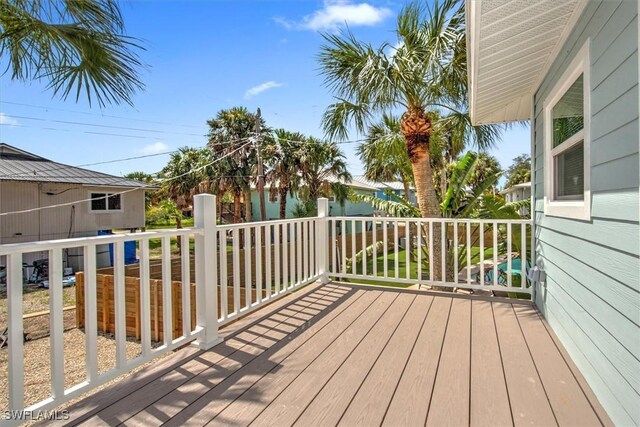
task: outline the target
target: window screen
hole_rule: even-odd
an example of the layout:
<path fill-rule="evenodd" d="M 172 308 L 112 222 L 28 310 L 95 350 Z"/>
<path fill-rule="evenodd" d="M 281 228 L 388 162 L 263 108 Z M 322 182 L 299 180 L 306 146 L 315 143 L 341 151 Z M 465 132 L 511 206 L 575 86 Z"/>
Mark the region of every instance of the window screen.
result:
<path fill-rule="evenodd" d="M 556 167 L 556 175 L 555 179 L 556 189 L 556 199 L 565 199 L 582 200 L 584 193 L 584 142 L 579 143 L 564 151 L 555 157 Z"/>
<path fill-rule="evenodd" d="M 120 210 L 121 206 L 121 197 L 120 193 L 115 195 L 110 195 L 108 198 L 108 209 L 111 210 Z"/>

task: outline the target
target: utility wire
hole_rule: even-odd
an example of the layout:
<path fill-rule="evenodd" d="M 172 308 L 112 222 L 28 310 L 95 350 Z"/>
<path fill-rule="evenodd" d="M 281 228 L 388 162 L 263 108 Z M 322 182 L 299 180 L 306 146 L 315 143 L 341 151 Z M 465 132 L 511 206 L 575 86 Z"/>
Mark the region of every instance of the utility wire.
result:
<path fill-rule="evenodd" d="M 199 130 L 200 126 L 193 125 L 189 125 L 174 123 L 170 123 L 150 120 L 130 118 L 131 117 L 118 116 L 98 113 L 78 111 L 37 105 L 17 102 L 5 101 L 0 100 L 0 103 L 9 105 L 13 105 L 26 107 L 46 110 L 47 111 L 49 110 L 65 112 L 76 114 L 80 114 L 103 117 L 121 119 L 135 122 L 157 124 L 175 127 L 177 126 L 181 127 L 190 128 L 195 128 Z"/>
<path fill-rule="evenodd" d="M 201 134 L 167 131 L 152 129 L 129 127 L 82 122 L 62 120 L 33 117 L 9 114 L 4 117 L 26 120 L 50 122 L 63 124 L 67 124 L 102 128 L 113 129 L 118 129 L 141 132 L 145 132 L 165 134 L 170 134 L 188 136 L 194 136 L 201 137 L 205 135 Z"/>

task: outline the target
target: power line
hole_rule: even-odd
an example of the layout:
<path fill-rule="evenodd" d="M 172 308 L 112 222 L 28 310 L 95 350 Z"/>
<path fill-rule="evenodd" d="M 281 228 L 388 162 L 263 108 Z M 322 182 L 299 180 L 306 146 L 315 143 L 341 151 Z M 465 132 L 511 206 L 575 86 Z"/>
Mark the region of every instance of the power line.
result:
<path fill-rule="evenodd" d="M 156 185 L 172 181 L 187 175 L 201 170 L 218 162 L 251 144 L 251 142 L 247 142 L 239 147 L 217 159 L 182 174 L 172 177 L 160 180 L 153 184 L 145 184 L 119 192 L 113 193 L 109 193 L 109 195 L 104 197 L 105 201 L 109 197 L 116 195 L 122 195 L 130 192 L 155 186 Z M 42 210 L 55 208 L 73 205 L 79 203 L 87 202 L 101 199 L 88 198 L 69 202 L 47 206 L 3 213 L 0 213 L 0 217 L 9 215 L 29 213 Z"/>
<path fill-rule="evenodd" d="M 0 100 L 0 103 L 6 104 L 47 110 L 51 110 L 71 113 L 111 118 L 115 118 L 125 120 L 136 122 L 156 124 L 171 126 L 175 127 L 176 126 L 188 128 L 195 128 L 199 130 L 200 126 L 193 125 L 189 125 L 174 123 L 170 123 L 150 120 L 140 119 L 136 119 L 128 117 L 119 116 L 88 112 L 70 110 L 52 107 L 42 106 L 31 104 L 7 101 Z"/>
<path fill-rule="evenodd" d="M 205 135 L 201 134 L 190 133 L 166 131 L 154 129 L 137 128 L 131 127 L 108 125 L 93 123 L 51 119 L 36 117 L 23 116 L 19 115 L 8 114 L 4 117 L 26 120 L 39 121 L 51 122 L 55 123 L 76 125 L 112 129 L 120 129 L 141 132 L 145 132 L 191 136 L 196 136 L 201 137 Z"/>

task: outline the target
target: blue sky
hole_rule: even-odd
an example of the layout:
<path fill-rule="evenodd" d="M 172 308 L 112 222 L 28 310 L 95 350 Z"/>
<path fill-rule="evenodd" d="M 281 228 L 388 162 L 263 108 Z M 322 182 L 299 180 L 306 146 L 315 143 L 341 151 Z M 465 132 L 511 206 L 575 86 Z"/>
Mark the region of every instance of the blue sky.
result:
<path fill-rule="evenodd" d="M 316 57 L 323 40 L 319 32 L 334 32 L 346 21 L 357 38 L 377 45 L 383 42 L 396 43 L 394 31 L 395 18 L 404 3 L 391 1 L 374 1 L 364 2 L 344 0 L 323 1 L 216 1 L 130 1 L 122 5 L 129 35 L 143 39 L 146 50 L 141 55 L 148 68 L 141 73 L 146 89 L 134 96 L 134 108 L 127 105 L 100 109 L 95 104 L 91 109 L 85 99 L 62 101 L 52 96 L 41 82 L 11 82 L 6 74 L 0 81 L 0 140 L 50 159 L 73 165 L 80 165 L 173 150 L 181 146 L 204 146 L 207 121 L 221 109 L 242 105 L 253 111 L 260 106 L 268 125 L 321 137 L 320 120 L 325 107 L 333 101 L 319 74 Z M 492 152 L 506 169 L 514 157 L 530 150 L 530 134 L 527 127 L 516 126 L 504 134 L 504 138 Z M 89 168 L 117 175 L 137 170 L 153 173 L 162 169 L 168 155 L 93 166 Z M 352 174 L 360 174 L 364 169 L 354 152 L 355 144 L 343 145 Z"/>

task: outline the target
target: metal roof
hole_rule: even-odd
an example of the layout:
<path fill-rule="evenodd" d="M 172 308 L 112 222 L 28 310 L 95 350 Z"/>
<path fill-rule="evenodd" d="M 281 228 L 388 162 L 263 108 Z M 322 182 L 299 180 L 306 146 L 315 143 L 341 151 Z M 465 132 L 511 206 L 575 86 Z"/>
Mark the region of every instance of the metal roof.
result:
<path fill-rule="evenodd" d="M 0 181 L 42 182 L 117 187 L 141 187 L 156 188 L 141 182 L 68 165 L 52 161 L 4 143 L 0 143 Z"/>
<path fill-rule="evenodd" d="M 583 0 L 466 0 L 468 69 L 470 114 L 474 125 L 529 120 L 531 115 L 532 95 L 538 87 L 577 21 L 587 2 Z"/>
<path fill-rule="evenodd" d="M 380 190 L 390 189 L 397 191 L 404 191 L 404 186 L 401 182 L 397 181 L 383 182 L 375 182 L 367 179 L 362 175 L 358 176 L 353 176 L 353 182 L 357 182 L 362 184 L 369 188 Z M 412 186 L 410 186 L 410 190 L 413 190 L 415 188 Z"/>

